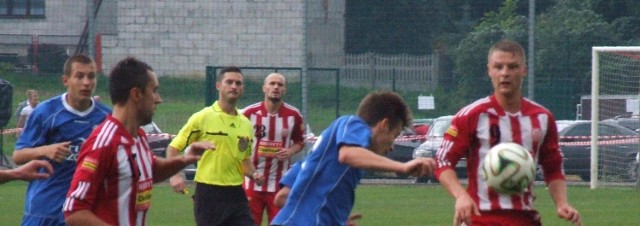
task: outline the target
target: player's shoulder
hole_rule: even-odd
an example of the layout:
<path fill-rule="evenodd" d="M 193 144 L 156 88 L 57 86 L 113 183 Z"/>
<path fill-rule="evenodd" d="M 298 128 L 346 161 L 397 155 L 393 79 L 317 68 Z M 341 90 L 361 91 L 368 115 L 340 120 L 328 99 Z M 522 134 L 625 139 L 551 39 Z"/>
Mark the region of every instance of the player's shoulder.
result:
<path fill-rule="evenodd" d="M 538 103 L 532 100 L 525 98 L 523 98 L 522 103 L 522 113 L 525 115 L 544 114 L 548 115 L 553 116 L 553 115 L 550 110 Z"/>
<path fill-rule="evenodd" d="M 486 111 L 491 108 L 491 101 L 490 97 L 486 97 L 477 100 L 459 110 L 454 117 L 459 118 L 470 117 L 481 113 Z"/>
<path fill-rule="evenodd" d="M 301 114 L 298 108 L 292 105 L 285 102 L 284 102 L 282 106 L 283 108 L 284 109 L 292 114 L 299 115 L 301 116 Z"/>
<path fill-rule="evenodd" d="M 259 111 L 262 107 L 262 102 L 258 102 L 247 106 L 240 110 L 240 111 L 246 115 L 247 114 L 255 113 L 255 112 Z"/>

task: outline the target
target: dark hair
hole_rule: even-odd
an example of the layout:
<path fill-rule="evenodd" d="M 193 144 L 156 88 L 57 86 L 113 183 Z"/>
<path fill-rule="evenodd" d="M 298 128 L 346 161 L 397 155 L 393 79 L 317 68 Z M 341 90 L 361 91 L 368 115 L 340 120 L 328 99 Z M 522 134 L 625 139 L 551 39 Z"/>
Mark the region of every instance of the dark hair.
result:
<path fill-rule="evenodd" d="M 144 91 L 150 79 L 149 72 L 154 70 L 147 64 L 133 57 L 128 57 L 118 62 L 111 72 L 109 78 L 109 87 L 110 97 L 113 104 L 124 103 L 128 100 L 131 89 L 138 88 Z"/>
<path fill-rule="evenodd" d="M 230 72 L 236 72 L 242 74 L 241 69 L 237 67 L 233 66 L 230 66 L 223 68 L 219 73 L 217 77 L 217 82 L 221 82 L 223 79 L 225 73 Z"/>
<path fill-rule="evenodd" d="M 504 40 L 499 41 L 492 46 L 489 51 L 487 60 L 488 59 L 489 59 L 494 51 L 501 51 L 511 53 L 516 56 L 521 56 L 524 62 L 526 63 L 526 56 L 523 48 L 519 43 L 512 40 L 506 39 L 502 39 Z"/>
<path fill-rule="evenodd" d="M 88 56 L 80 54 L 81 55 L 75 55 L 67 59 L 64 65 L 63 72 L 64 75 L 66 76 L 70 76 L 72 72 L 72 65 L 75 61 L 76 62 L 83 64 L 93 64 L 95 67 L 95 61 L 94 63 L 93 59 Z"/>
<path fill-rule="evenodd" d="M 367 94 L 360 103 L 356 114 L 365 121 L 369 126 L 373 126 L 377 123 L 385 118 L 389 119 L 389 125 L 390 129 L 397 127 L 399 125 L 403 128 L 407 127 L 411 124 L 412 116 L 410 110 L 404 101 L 402 97 L 395 93 L 390 91 L 378 91 Z"/>

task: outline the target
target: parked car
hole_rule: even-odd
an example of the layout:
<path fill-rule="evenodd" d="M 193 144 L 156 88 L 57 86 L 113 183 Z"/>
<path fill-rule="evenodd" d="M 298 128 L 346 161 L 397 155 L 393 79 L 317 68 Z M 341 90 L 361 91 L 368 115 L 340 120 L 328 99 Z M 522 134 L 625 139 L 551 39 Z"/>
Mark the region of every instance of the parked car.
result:
<path fill-rule="evenodd" d="M 637 115 L 633 115 L 631 116 L 628 115 L 624 116 L 620 116 L 609 119 L 603 120 L 606 122 L 614 123 L 627 128 L 631 130 L 636 132 L 640 132 L 640 119 Z"/>
<path fill-rule="evenodd" d="M 150 123 L 145 125 L 141 127 L 147 134 L 147 138 L 149 145 L 150 149 L 152 150 L 153 154 L 159 157 L 166 158 L 166 149 L 169 144 L 173 138 L 171 134 L 163 133 L 160 129 L 154 122 Z M 196 166 L 197 165 L 193 164 L 188 166 L 184 169 L 185 175 L 187 180 L 193 180 L 195 174 Z"/>
<path fill-rule="evenodd" d="M 638 140 L 638 133 L 622 126 L 608 122 L 598 122 L 599 139 L 598 150 L 599 167 L 598 172 L 600 177 L 616 177 L 621 180 L 628 181 L 633 181 L 637 179 L 637 169 L 638 165 L 636 160 L 640 147 Z M 565 174 L 574 174 L 579 176 L 583 181 L 590 181 L 591 147 L 591 121 L 574 123 L 559 132 L 560 138 L 560 147 L 564 155 L 563 164 Z"/>
<path fill-rule="evenodd" d="M 434 157 L 438 149 L 443 141 L 446 130 L 450 127 L 453 116 L 449 115 L 450 116 L 442 116 L 435 119 L 428 133 L 427 134 L 426 141 L 424 142 L 413 150 L 412 158 L 424 157 L 428 157 L 430 158 Z M 466 178 L 466 159 L 464 158 L 457 162 L 456 168 L 456 172 L 459 178 Z M 422 182 L 435 181 L 435 178 L 431 177 L 418 177 L 415 182 Z"/>

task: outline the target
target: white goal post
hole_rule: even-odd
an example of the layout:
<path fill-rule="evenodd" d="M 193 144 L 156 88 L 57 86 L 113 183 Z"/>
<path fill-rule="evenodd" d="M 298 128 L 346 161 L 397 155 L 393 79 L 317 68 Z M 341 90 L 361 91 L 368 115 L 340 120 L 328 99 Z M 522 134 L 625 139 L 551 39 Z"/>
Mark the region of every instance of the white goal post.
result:
<path fill-rule="evenodd" d="M 639 187 L 638 173 L 640 173 L 637 160 L 630 161 L 631 149 L 636 150 L 637 157 L 637 147 L 640 147 L 640 139 L 637 134 L 633 137 L 613 138 L 607 137 L 599 129 L 599 122 L 604 120 L 614 122 L 628 121 L 637 120 L 640 124 L 640 46 L 598 46 L 592 48 L 592 67 L 591 108 L 590 115 L 591 123 L 590 154 L 591 158 L 590 169 L 590 186 L 592 190 L 600 186 L 619 186 L 628 187 L 632 186 Z M 619 149 L 628 147 L 626 154 L 621 155 Z"/>

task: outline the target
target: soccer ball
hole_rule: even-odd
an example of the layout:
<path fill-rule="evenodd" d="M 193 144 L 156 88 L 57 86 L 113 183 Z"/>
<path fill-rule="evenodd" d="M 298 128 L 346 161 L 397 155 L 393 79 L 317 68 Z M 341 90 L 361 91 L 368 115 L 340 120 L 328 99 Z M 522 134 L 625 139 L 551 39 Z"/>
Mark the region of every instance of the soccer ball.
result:
<path fill-rule="evenodd" d="M 501 143 L 491 148 L 484 158 L 482 165 L 482 176 L 490 188 L 499 193 L 510 194 L 522 193 L 534 180 L 536 168 L 533 158 L 527 149 L 516 143 Z"/>

